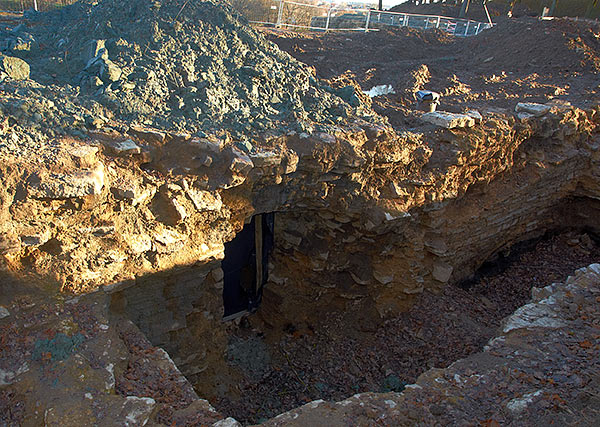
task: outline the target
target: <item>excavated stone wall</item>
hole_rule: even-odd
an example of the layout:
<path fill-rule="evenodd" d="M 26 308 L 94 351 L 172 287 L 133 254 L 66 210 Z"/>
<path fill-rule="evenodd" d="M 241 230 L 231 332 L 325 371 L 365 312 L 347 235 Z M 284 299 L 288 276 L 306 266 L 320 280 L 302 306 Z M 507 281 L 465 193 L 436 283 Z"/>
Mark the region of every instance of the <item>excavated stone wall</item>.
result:
<path fill-rule="evenodd" d="M 467 278 L 487 259 L 517 242 L 555 228 L 582 227 L 598 230 L 600 187 L 600 107 L 581 108 L 557 101 L 546 104 L 518 104 L 511 110 L 492 107 L 463 114 L 415 112 L 411 129 L 394 129 L 371 110 L 352 85 L 335 89 L 317 80 L 312 70 L 285 54 L 216 2 L 130 1 L 122 13 L 114 16 L 118 1 L 83 1 L 50 15 L 35 15 L 22 26 L 0 33 L 3 51 L 22 71 L 0 76 L 0 271 L 55 293 L 87 294 L 102 290 L 110 295 L 112 312 L 131 318 L 154 344 L 167 348 L 184 374 L 209 376 L 223 361 L 229 326 L 221 322 L 224 243 L 231 241 L 253 214 L 276 212 L 276 246 L 271 262 L 270 299 L 285 316 L 318 316 L 321 310 L 339 309 L 353 314 L 366 331 L 372 322 L 407 308 L 415 294 Z"/>
<path fill-rule="evenodd" d="M 472 424 L 475 419 L 483 423 L 528 425 L 534 423 L 557 424 L 562 425 L 584 421 L 592 424 L 598 420 L 597 406 L 598 392 L 597 372 L 595 360 L 598 348 L 597 339 L 598 305 L 593 302 L 600 293 L 600 264 L 593 264 L 578 270 L 564 282 L 532 289 L 532 300 L 506 319 L 495 337 L 488 342 L 483 351 L 457 361 L 445 369 L 433 368 L 422 374 L 414 384 L 407 385 L 402 393 L 360 393 L 339 402 L 314 401 L 269 420 L 260 425 L 277 426 L 301 426 L 318 424 L 332 426 L 361 425 Z M 559 397 L 561 406 L 550 403 Z"/>
<path fill-rule="evenodd" d="M 232 230 L 219 235 L 213 254 L 191 265 L 142 274 L 134 280 L 119 282 L 104 288 L 112 294 L 113 308 L 133 319 L 154 344 L 166 348 L 186 375 L 210 378 L 210 371 L 224 363 L 222 356 L 228 341 L 228 326 L 220 321 L 222 314 L 222 246 L 252 213 L 275 212 L 275 251 L 271 260 L 268 307 L 280 313 L 283 320 L 307 321 L 331 310 L 342 310 L 358 322 L 358 328 L 369 330 L 374 322 L 408 308 L 413 297 L 426 289 L 436 291 L 448 283 L 467 279 L 482 263 L 516 243 L 560 228 L 583 228 L 600 231 L 597 177 L 598 141 L 592 114 L 569 107 L 555 107 L 544 117 L 524 120 L 490 114 L 479 127 L 452 132 L 424 127 L 419 138 L 429 138 L 429 145 L 413 146 L 401 136 L 370 130 L 335 137 L 330 135 L 288 135 L 278 138 L 266 154 L 246 156 L 234 149 L 224 149 L 225 162 L 215 155 L 215 164 L 234 164 L 240 157 L 252 163 L 241 185 L 207 193 L 222 204 L 213 214 L 212 230 Z M 175 186 L 161 186 L 157 191 L 167 204 L 178 200 Z M 192 235 L 179 243 L 184 254 L 196 245 Z M 454 158 L 434 159 L 433 151 L 454 152 Z M 419 165 L 418 150 L 430 153 L 427 164 Z M 224 172 L 217 176 L 207 173 L 207 180 L 232 180 Z M 182 165 L 174 156 L 163 162 Z M 360 196 L 352 195 L 360 186 L 365 190 Z M 362 135 L 361 152 L 355 149 Z"/>

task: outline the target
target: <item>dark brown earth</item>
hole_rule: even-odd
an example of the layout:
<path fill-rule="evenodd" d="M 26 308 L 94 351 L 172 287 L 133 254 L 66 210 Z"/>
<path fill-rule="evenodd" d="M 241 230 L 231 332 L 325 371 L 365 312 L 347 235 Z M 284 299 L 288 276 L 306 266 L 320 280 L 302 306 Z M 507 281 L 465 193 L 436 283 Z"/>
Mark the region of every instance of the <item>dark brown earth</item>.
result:
<path fill-rule="evenodd" d="M 334 82 L 342 76 L 354 78 L 364 91 L 378 85 L 391 84 L 397 94 L 374 98 L 374 108 L 388 119 L 397 128 L 414 126 L 416 122 L 414 92 L 423 89 L 439 92 L 443 97 L 439 110 L 461 112 L 472 109 L 514 108 L 517 102 L 546 102 L 555 99 L 567 101 L 584 108 L 600 101 L 599 73 L 600 69 L 600 25 L 564 19 L 543 22 L 533 18 L 521 18 L 507 21 L 474 37 L 456 38 L 438 30 L 423 31 L 409 28 L 387 29 L 366 33 L 323 33 L 297 34 L 282 32 L 269 32 L 268 37 L 284 50 L 296 58 L 314 67 L 317 76 Z"/>
<path fill-rule="evenodd" d="M 564 280 L 578 268 L 600 261 L 600 245 L 586 234 L 569 232 L 519 245 L 509 254 L 484 266 L 472 281 L 447 287 L 440 296 L 424 292 L 410 310 L 397 317 L 379 325 L 374 324 L 371 331 L 363 324 L 349 323 L 342 312 L 332 312 L 325 318 L 315 318 L 312 325 L 297 325 L 291 322 L 277 329 L 267 326 L 274 323 L 266 308 L 267 300 L 257 315 L 244 319 L 236 333 L 241 340 L 267 343 L 271 360 L 263 358 L 264 366 L 257 370 L 258 358 L 251 364 L 230 368 L 235 376 L 246 369 L 236 392 L 213 402 L 220 412 L 246 423 L 256 423 L 315 399 L 337 401 L 359 392 L 374 391 L 400 391 L 404 384 L 413 383 L 420 374 L 432 367 L 446 367 L 457 360 L 479 351 L 496 332 L 502 319 L 529 300 L 531 289 Z"/>
<path fill-rule="evenodd" d="M 441 2 L 426 4 L 414 4 L 417 2 L 408 2 L 397 5 L 391 8 L 390 11 L 417 14 L 422 14 L 437 15 L 453 17 L 460 17 L 461 4 L 453 4 L 453 2 L 439 3 Z M 494 23 L 507 18 L 506 15 L 510 8 L 507 1 L 494 1 L 487 4 L 489 14 Z M 486 22 L 487 22 L 487 17 L 481 1 L 475 1 L 470 4 L 466 18 Z M 540 14 L 536 11 L 532 10 L 521 2 L 518 2 L 512 7 L 513 17 L 534 16 Z"/>

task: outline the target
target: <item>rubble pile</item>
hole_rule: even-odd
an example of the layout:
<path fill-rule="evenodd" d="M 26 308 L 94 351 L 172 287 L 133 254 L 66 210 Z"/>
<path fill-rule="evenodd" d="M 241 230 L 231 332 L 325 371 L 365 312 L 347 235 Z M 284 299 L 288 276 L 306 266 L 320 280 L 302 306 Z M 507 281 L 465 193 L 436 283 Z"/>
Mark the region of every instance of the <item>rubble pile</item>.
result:
<path fill-rule="evenodd" d="M 89 0 L 45 14 L 30 13 L 18 27 L 0 32 L 0 46 L 6 56 L 2 61 L 7 77 L 22 79 L 26 61 L 32 70 L 32 79 L 40 85 L 29 86 L 32 92 L 39 93 L 55 103 L 55 107 L 68 113 L 82 115 L 83 121 L 67 122 L 68 127 L 101 127 L 112 119 L 152 126 L 156 128 L 200 133 L 226 129 L 239 138 L 277 127 L 303 131 L 311 128 L 314 121 L 324 126 L 336 124 L 352 113 L 352 107 L 315 80 L 310 68 L 295 60 L 266 40 L 223 4 L 209 1 L 161 1 L 137 0 L 125 3 L 105 0 L 100 2 Z M 19 87 L 6 83 L 8 88 L 18 92 Z M 67 93 L 57 88 L 69 86 L 71 90 Z M 19 62 L 19 66 L 10 66 L 7 62 Z M 20 102 L 9 98 L 5 103 Z M 14 111 L 8 106 L 8 114 Z"/>

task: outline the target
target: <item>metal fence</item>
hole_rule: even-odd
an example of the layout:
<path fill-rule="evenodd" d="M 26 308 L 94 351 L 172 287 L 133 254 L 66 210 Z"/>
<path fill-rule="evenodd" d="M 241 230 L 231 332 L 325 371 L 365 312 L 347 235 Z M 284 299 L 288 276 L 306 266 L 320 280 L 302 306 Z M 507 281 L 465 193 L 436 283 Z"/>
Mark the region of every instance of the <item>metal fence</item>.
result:
<path fill-rule="evenodd" d="M 0 11 L 21 12 L 31 9 L 42 11 L 50 10 L 62 7 L 73 3 L 77 0 L 0 0 Z"/>
<path fill-rule="evenodd" d="M 252 20 L 251 23 L 270 27 L 281 28 L 302 29 L 316 31 L 369 31 L 376 30 L 385 26 L 426 29 L 437 28 L 456 36 L 473 36 L 488 28 L 492 27 L 492 24 L 464 19 L 450 17 L 391 12 L 368 9 L 350 9 L 333 6 L 314 5 L 287 0 L 273 0 L 274 2 L 271 8 L 273 12 L 265 15 L 265 20 L 260 21 Z"/>

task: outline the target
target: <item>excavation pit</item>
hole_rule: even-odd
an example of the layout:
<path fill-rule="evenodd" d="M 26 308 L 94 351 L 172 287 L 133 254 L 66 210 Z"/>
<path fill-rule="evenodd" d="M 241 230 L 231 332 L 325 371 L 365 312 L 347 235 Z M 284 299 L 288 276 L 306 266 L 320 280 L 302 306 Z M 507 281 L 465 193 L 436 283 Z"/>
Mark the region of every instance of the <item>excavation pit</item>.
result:
<path fill-rule="evenodd" d="M 338 425 L 351 417 L 369 423 L 442 425 L 472 423 L 570 425 L 585 422 L 600 404 L 586 396 L 599 396 L 597 382 L 599 265 L 592 265 L 565 282 L 534 292 L 533 302 L 516 310 L 510 330 L 495 331 L 501 319 L 529 297 L 523 276 L 542 287 L 568 274 L 557 266 L 574 256 L 583 263 L 593 262 L 600 198 L 600 112 L 597 101 L 598 31 L 589 21 L 512 19 L 470 39 L 453 38 L 437 30 L 370 31 L 364 34 L 284 35 L 271 37 L 309 66 L 285 54 L 220 2 L 173 0 L 86 0 L 47 14 L 24 14 L 18 25 L 0 29 L 4 60 L 30 70 L 30 79 L 17 80 L 0 72 L 0 276 L 0 369 L 0 424 L 73 425 L 119 424 L 210 425 L 230 414 L 249 424 L 314 399 L 340 400 L 363 390 L 397 391 L 430 366 L 443 366 L 467 354 L 476 353 L 442 370 L 430 369 L 402 393 L 365 394 L 337 403 L 312 402 L 304 408 L 318 420 L 295 412 L 271 422 Z M 246 279 L 231 282 L 247 296 L 227 304 L 225 248 L 254 216 L 276 211 L 274 251 L 268 260 L 256 255 L 240 265 Z M 538 238 L 549 231 L 573 233 L 554 246 L 560 257 L 535 268 L 533 259 L 506 284 L 486 275 L 470 287 L 466 282 L 486 260 L 509 252 L 519 242 Z M 441 112 L 460 114 L 468 128 L 431 120 L 415 109 L 414 92 L 431 89 L 442 94 Z M 379 84 L 392 85 L 394 91 L 371 100 L 362 91 Z M 269 279 L 261 294 L 258 273 L 270 264 Z M 529 330 L 532 312 L 550 319 Z M 497 336 L 489 351 L 476 352 L 490 336 Z M 556 303 L 558 314 L 543 306 L 546 298 Z M 253 314 L 224 322 L 224 318 L 256 310 Z M 523 45 L 545 46 L 530 52 Z M 204 396 L 224 413 L 212 410 Z"/>
<path fill-rule="evenodd" d="M 321 262 L 336 256 L 335 246 L 324 245 L 339 232 L 348 237 L 351 222 L 345 222 L 347 228 L 334 231 L 318 213 L 278 213 L 275 220 L 273 252 L 269 259 L 269 279 L 264 288 L 260 306 L 256 312 L 223 323 L 223 304 L 218 261 L 198 277 L 198 271 L 183 270 L 162 284 L 129 288 L 113 296 L 114 305 L 135 299 L 134 293 L 168 296 L 166 301 L 151 300 L 154 308 L 162 304 L 164 309 L 181 318 L 172 331 L 156 333 L 169 322 L 157 322 L 157 315 L 147 313 L 151 306 L 124 309 L 155 344 L 166 349 L 200 396 L 209 400 L 221 413 L 247 424 L 257 423 L 313 400 L 339 401 L 356 393 L 400 391 L 428 369 L 445 367 L 457 360 L 479 351 L 497 331 L 503 319 L 529 300 L 532 288 L 564 280 L 578 268 L 600 261 L 600 249 L 596 216 L 597 202 L 583 198 L 568 198 L 552 211 L 551 218 L 561 218 L 566 225 L 549 231 L 537 230 L 530 233 L 527 240 L 511 245 L 504 245 L 474 273 L 443 287 L 433 286 L 418 294 L 406 294 L 397 312 L 384 314 L 378 310 L 376 291 L 382 283 L 360 284 L 362 272 L 327 270 L 310 261 L 329 249 L 329 256 L 321 256 Z M 206 289 L 193 297 L 182 289 Z M 173 294 L 181 294 L 182 307 L 173 303 Z M 318 240 L 305 242 L 306 236 L 313 236 Z M 378 245 L 368 239 L 363 244 Z M 161 292 L 148 292 L 154 286 Z"/>

